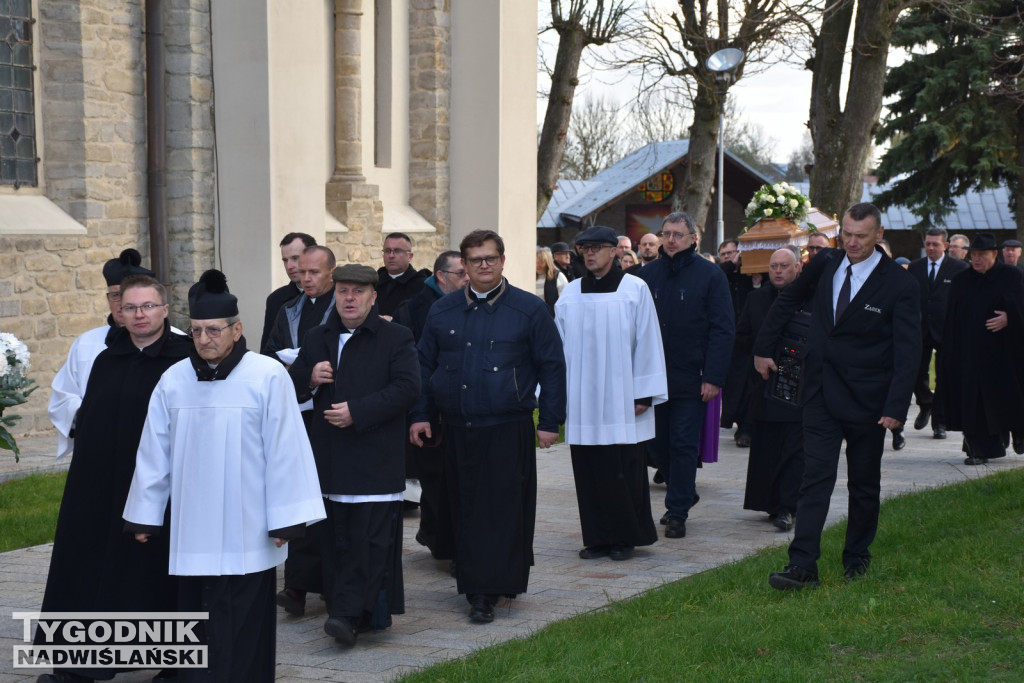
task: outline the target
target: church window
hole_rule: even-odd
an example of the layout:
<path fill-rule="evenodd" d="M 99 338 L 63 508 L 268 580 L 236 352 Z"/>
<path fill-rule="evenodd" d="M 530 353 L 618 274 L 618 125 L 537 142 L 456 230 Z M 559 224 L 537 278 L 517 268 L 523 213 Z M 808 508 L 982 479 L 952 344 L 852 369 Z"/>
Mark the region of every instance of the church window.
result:
<path fill-rule="evenodd" d="M 18 187 L 38 185 L 37 137 L 35 124 L 33 44 L 34 22 L 32 18 L 30 0 L 0 0 L 0 185 Z"/>

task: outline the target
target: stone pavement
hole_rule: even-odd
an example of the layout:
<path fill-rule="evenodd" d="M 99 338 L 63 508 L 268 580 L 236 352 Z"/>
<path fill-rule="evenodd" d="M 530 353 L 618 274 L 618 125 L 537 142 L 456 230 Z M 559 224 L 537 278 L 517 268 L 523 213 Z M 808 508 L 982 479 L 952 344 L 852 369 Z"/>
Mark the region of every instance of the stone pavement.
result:
<path fill-rule="evenodd" d="M 345 651 L 321 631 L 325 612 L 316 597 L 309 601 L 305 618 L 294 618 L 280 612 L 278 622 L 278 681 L 388 681 L 438 662 L 467 655 L 477 649 L 536 632 L 550 622 L 596 609 L 655 587 L 741 558 L 759 549 L 788 543 L 790 534 L 776 532 L 763 514 L 742 510 L 747 451 L 735 448 L 729 434 L 723 429 L 720 461 L 697 471 L 701 500 L 691 513 L 686 539 L 660 539 L 654 546 L 638 549 L 633 561 L 581 561 L 577 556 L 581 541 L 568 446 L 559 445 L 538 454 L 539 488 L 535 547 L 536 565 L 531 574 L 529 592 L 513 601 L 500 602 L 494 624 L 477 626 L 468 622 L 466 600 L 455 593 L 455 580 L 447 573 L 448 562 L 437 562 L 414 539 L 419 519 L 415 511 L 406 517 L 404 548 L 406 614 L 396 616 L 391 630 L 360 636 L 356 646 Z M 905 450 L 893 452 L 888 442 L 883 463 L 882 494 L 886 497 L 1024 465 L 1024 458 L 1012 455 L 983 467 L 965 467 L 958 433 L 943 441 L 932 440 L 930 431 L 908 431 Z M 45 545 L 0 554 L 0 683 L 34 680 L 39 671 L 12 668 L 12 647 L 21 640 L 21 624 L 10 617 L 12 611 L 38 611 L 45 583 L 51 545 Z M 16 467 L 9 452 L 0 452 L 0 481 L 21 472 L 52 469 L 53 439 L 25 439 L 22 463 Z M 829 521 L 842 519 L 846 511 L 845 468 L 841 468 Z M 652 508 L 657 519 L 663 510 L 664 486 L 652 485 Z M 821 566 L 823 575 L 840 575 L 840 558 L 824 557 Z M 153 672 L 118 675 L 116 682 L 148 681 Z"/>

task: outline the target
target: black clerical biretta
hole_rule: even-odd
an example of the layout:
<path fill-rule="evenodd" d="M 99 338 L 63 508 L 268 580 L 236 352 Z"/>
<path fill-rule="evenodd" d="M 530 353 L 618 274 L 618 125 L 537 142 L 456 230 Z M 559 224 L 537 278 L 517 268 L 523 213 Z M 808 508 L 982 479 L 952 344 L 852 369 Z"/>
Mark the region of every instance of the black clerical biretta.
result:
<path fill-rule="evenodd" d="M 225 275 L 220 271 L 212 269 L 203 273 L 198 282 L 191 287 L 188 294 L 190 318 L 194 320 L 208 320 L 232 318 L 238 316 L 237 298 L 229 292 Z"/>
<path fill-rule="evenodd" d="M 129 248 L 122 251 L 118 258 L 108 260 L 104 265 L 102 270 L 107 286 L 120 285 L 121 281 L 129 275 L 147 275 L 151 277 L 156 277 L 154 272 L 141 266 L 141 254 L 133 248 Z"/>

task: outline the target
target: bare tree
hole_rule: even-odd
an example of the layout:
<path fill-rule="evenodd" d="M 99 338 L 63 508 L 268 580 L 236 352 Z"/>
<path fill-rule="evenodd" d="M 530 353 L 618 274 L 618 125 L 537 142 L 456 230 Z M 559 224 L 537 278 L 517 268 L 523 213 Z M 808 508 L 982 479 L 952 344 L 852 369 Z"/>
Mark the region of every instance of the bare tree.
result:
<path fill-rule="evenodd" d="M 557 32 L 559 38 L 555 63 L 551 75 L 551 86 L 538 149 L 538 173 L 537 218 L 542 215 L 553 193 L 558 177 L 568 132 L 581 58 L 585 48 L 592 45 L 604 45 L 616 39 L 620 34 L 631 4 L 625 0 L 551 0 L 551 29 Z"/>
<path fill-rule="evenodd" d="M 807 180 L 810 171 L 813 164 L 813 145 L 808 131 L 804 133 L 800 147 L 792 152 L 787 162 L 785 181 L 792 183 L 801 182 Z"/>
<path fill-rule="evenodd" d="M 570 178 L 587 179 L 600 172 L 620 159 L 624 152 L 624 138 L 619 107 L 613 102 L 608 102 L 602 98 L 587 97 L 582 107 L 577 107 L 571 119 L 559 175 Z"/>
<path fill-rule="evenodd" d="M 733 82 L 741 77 L 745 71 L 786 57 L 804 42 L 820 12 L 820 1 L 746 0 L 742 4 L 723 0 L 677 0 L 676 9 L 666 14 L 649 6 L 645 11 L 644 25 L 628 44 L 635 51 L 628 60 L 639 70 L 647 88 L 673 86 L 684 90 L 692 104 L 693 120 L 689 133 L 689 149 L 686 176 L 676 198 L 677 205 L 690 213 L 699 227 L 705 223 L 710 205 L 712 184 L 714 180 L 718 122 L 730 83 L 720 85 L 705 65 L 709 56 L 721 48 L 734 47 L 744 51 L 747 59 L 737 69 Z"/>

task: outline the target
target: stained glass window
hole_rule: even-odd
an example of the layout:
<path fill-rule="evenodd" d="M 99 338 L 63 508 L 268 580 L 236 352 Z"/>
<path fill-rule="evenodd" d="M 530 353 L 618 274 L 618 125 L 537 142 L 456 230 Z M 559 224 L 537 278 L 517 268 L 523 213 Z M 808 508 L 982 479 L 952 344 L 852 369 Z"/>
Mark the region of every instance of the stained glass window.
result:
<path fill-rule="evenodd" d="M 34 88 L 33 41 L 34 21 L 31 16 L 31 0 L 0 0 L 0 185 L 10 185 L 16 187 L 38 185 L 35 118 L 34 113 Z"/>
<path fill-rule="evenodd" d="M 638 186 L 637 189 L 645 200 L 651 202 L 662 202 L 670 195 L 674 187 L 674 178 L 671 172 L 666 170 L 650 178 Z"/>

